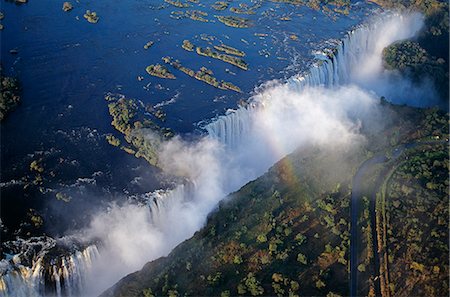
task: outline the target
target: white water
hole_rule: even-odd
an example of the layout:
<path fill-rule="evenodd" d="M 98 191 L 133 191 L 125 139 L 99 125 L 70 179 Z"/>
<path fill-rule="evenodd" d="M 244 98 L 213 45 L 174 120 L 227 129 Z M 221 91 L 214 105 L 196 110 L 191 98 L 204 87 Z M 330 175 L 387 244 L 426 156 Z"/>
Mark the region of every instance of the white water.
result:
<path fill-rule="evenodd" d="M 334 55 L 318 62 L 311 67 L 308 73 L 292 77 L 286 84 L 290 88 L 300 93 L 306 88 L 321 86 L 329 88 L 351 84 L 360 86 L 370 91 L 374 91 L 380 96 L 385 96 L 396 103 L 406 103 L 402 100 L 407 100 L 411 103 L 413 98 L 426 97 L 421 89 L 405 83 L 396 79 L 395 73 L 384 70 L 382 63 L 382 49 L 396 41 L 411 38 L 419 31 L 423 24 L 422 16 L 418 14 L 403 15 L 389 14 L 372 20 L 369 24 L 363 25 L 347 34 L 337 47 Z M 241 140 L 247 137 L 254 124 L 253 115 L 271 99 L 263 92 L 252 98 L 252 104 L 246 107 L 242 107 L 234 111 L 228 111 L 227 115 L 218 117 L 215 121 L 205 126 L 209 135 L 232 148 L 239 146 Z"/>
<path fill-rule="evenodd" d="M 85 278 L 89 275 L 93 260 L 98 256 L 98 251 L 96 246 L 92 245 L 81 251 L 76 251 L 73 255 L 62 256 L 57 259 L 54 264 L 47 265 L 48 272 L 44 265 L 44 260 L 47 250 L 44 250 L 33 257 L 33 263 L 31 267 L 24 266 L 20 262 L 20 255 L 16 255 L 9 261 L 3 259 L 0 263 L 1 274 L 0 278 L 0 297 L 26 296 L 30 297 L 49 296 L 55 296 L 60 297 L 64 291 L 64 296 L 78 296 L 83 289 L 86 282 Z M 45 277 L 46 275 L 50 276 L 52 281 L 50 288 L 46 288 Z"/>
<path fill-rule="evenodd" d="M 381 63 L 381 50 L 392 42 L 413 36 L 421 26 L 422 20 L 419 15 L 399 16 L 383 16 L 367 26 L 362 26 L 353 31 L 341 42 L 332 58 L 312 66 L 308 74 L 294 77 L 284 84 L 273 85 L 256 95 L 249 106 L 229 113 L 206 126 L 208 136 L 195 143 L 187 143 L 178 138 L 164 144 L 160 153 L 160 163 L 165 171 L 185 178 L 187 182 L 170 191 L 159 191 L 149 195 L 147 207 L 130 203 L 120 206 L 113 204 L 107 212 L 99 213 L 82 235 L 87 239 L 101 239 L 103 247 L 90 266 L 78 261 L 69 262 L 73 270 L 68 269 L 68 261 L 52 270 L 55 294 L 90 296 L 98 295 L 125 275 L 138 269 L 146 262 L 168 254 L 177 244 L 188 238 L 204 224 L 206 217 L 223 197 L 265 172 L 275 162 L 298 147 L 310 145 L 353 145 L 365 141 L 359 132 L 361 118 L 367 118 L 376 112 L 378 97 L 366 90 L 376 90 L 379 80 L 385 78 Z M 34 277 L 20 275 L 11 278 L 11 273 L 3 277 L 0 288 L 14 296 L 34 296 L 25 292 L 40 294 L 43 280 L 41 269 Z"/>

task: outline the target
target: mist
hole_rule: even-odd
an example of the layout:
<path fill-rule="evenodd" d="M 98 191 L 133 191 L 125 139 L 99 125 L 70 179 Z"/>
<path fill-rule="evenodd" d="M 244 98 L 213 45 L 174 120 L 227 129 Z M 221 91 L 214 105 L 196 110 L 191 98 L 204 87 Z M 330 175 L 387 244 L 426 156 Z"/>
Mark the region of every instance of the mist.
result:
<path fill-rule="evenodd" d="M 432 81 L 428 77 L 424 77 L 418 82 L 413 82 L 410 78 L 402 76 L 398 71 L 385 69 L 383 65 L 382 52 L 384 48 L 398 41 L 414 38 L 424 26 L 424 16 L 418 13 L 411 13 L 393 18 L 388 18 L 380 24 L 376 24 L 379 28 L 373 32 L 370 37 L 370 41 L 371 47 L 367 51 L 356 56 L 350 74 L 349 81 L 388 99 L 391 102 L 397 104 L 407 104 L 412 106 L 421 107 L 431 106 L 439 104 L 439 97 Z"/>
<path fill-rule="evenodd" d="M 392 18 L 378 27 L 372 34 L 377 46 L 372 51 L 356 56 L 350 74 L 350 84 L 329 88 L 319 87 L 306 87 L 299 91 L 286 83 L 273 82 L 258 91 L 252 100 L 260 106 L 247 115 L 246 134 L 236 146 L 229 146 L 207 135 L 196 141 L 189 142 L 177 137 L 163 144 L 159 153 L 159 164 L 166 173 L 182 177 L 186 181 L 170 190 L 160 190 L 148 195 L 146 204 L 127 202 L 122 205 L 112 204 L 108 210 L 94 215 L 89 227 L 81 232 L 81 236 L 87 240 L 101 240 L 100 255 L 94 260 L 93 267 L 87 274 L 87 283 L 85 295 L 92 296 L 98 295 L 128 273 L 138 270 L 147 262 L 168 254 L 177 244 L 190 237 L 204 225 L 207 216 L 224 197 L 264 173 L 278 160 L 295 150 L 315 146 L 328 148 L 338 146 L 343 149 L 366 144 L 365 138 L 360 132 L 362 127 L 379 127 L 385 121 L 379 103 L 379 96 L 385 96 L 398 103 L 406 98 L 421 95 L 406 79 L 391 80 L 395 73 L 385 71 L 382 66 L 381 52 L 383 48 L 393 42 L 414 36 L 424 23 L 422 17 L 416 14 L 398 18 Z"/>
<path fill-rule="evenodd" d="M 229 193 L 237 190 L 246 183 L 261 175 L 278 160 L 295 149 L 312 145 L 323 146 L 338 145 L 342 147 L 366 143 L 364 137 L 359 133 L 362 118 L 367 117 L 376 107 L 379 101 L 373 94 L 368 93 L 356 86 L 351 86 L 334 89 L 316 88 L 307 89 L 302 94 L 292 91 L 287 85 L 277 85 L 258 95 L 264 97 L 268 103 L 252 115 L 252 126 L 250 136 L 237 148 L 229 149 L 214 139 L 206 136 L 194 143 L 183 141 L 179 136 L 164 144 L 159 154 L 162 168 L 168 173 L 183 177 L 187 181 L 171 190 L 154 192 L 148 198 L 148 205 L 137 205 L 130 202 L 123 205 L 112 204 L 108 211 L 96 214 L 88 229 L 83 231 L 83 237 L 88 240 L 101 239 L 100 253 L 87 277 L 87 294 L 91 296 L 99 294 L 128 273 L 140 269 L 146 262 L 168 254 L 177 244 L 190 237 L 204 225 L 207 216 L 221 200 Z"/>

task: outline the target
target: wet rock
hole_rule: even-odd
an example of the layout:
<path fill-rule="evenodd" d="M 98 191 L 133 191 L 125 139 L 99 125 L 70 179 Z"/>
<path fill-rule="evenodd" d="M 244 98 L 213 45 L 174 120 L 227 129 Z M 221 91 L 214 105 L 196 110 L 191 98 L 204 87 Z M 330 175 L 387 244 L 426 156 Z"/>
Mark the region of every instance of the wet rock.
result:
<path fill-rule="evenodd" d="M 96 12 L 92 12 L 89 10 L 88 9 L 84 15 L 84 17 L 88 22 L 93 23 L 97 23 L 99 19 L 99 17 L 98 17 Z"/>
<path fill-rule="evenodd" d="M 149 49 L 152 45 L 153 47 L 154 42 L 152 41 L 147 42 L 144 46 L 144 49 Z"/>

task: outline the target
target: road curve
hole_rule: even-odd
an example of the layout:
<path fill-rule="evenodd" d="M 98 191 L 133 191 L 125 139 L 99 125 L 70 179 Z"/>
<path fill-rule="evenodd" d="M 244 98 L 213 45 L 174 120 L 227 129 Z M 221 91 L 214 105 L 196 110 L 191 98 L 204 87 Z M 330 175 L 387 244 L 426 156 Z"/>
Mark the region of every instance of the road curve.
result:
<path fill-rule="evenodd" d="M 364 183 L 363 177 L 367 170 L 371 168 L 372 166 L 390 161 L 394 161 L 400 157 L 405 150 L 413 148 L 419 145 L 423 145 L 441 143 L 447 143 L 447 141 L 437 140 L 436 141 L 414 142 L 397 146 L 393 150 L 390 158 L 387 157 L 384 152 L 378 154 L 362 163 L 355 174 L 352 180 L 351 206 L 350 235 L 350 296 L 353 297 L 357 296 L 358 274 L 358 249 L 357 230 L 358 212 L 360 208 L 360 203 L 362 200 L 362 186 Z M 370 215 L 372 226 L 374 226 L 376 193 L 373 193 L 370 203 Z M 377 179 L 375 188 L 378 188 L 382 181 L 382 173 Z M 376 251 L 377 241 L 375 235 L 373 243 L 375 247 L 374 251 Z M 377 258 L 375 256 L 375 265 L 376 271 L 378 271 Z"/>

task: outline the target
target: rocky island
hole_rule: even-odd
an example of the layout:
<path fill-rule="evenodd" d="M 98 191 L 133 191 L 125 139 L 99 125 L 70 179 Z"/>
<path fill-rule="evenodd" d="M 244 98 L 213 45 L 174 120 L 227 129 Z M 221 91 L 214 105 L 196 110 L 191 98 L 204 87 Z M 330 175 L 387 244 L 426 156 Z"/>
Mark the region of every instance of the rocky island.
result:
<path fill-rule="evenodd" d="M 218 11 L 222 11 L 228 8 L 229 3 L 225 1 L 218 1 L 214 3 L 211 7 L 216 10 Z"/>
<path fill-rule="evenodd" d="M 73 7 L 71 3 L 69 2 L 64 2 L 63 5 L 62 10 L 66 12 L 67 12 L 73 9 Z"/>
<path fill-rule="evenodd" d="M 236 92 L 241 92 L 240 88 L 229 82 L 221 81 L 220 82 L 213 76 L 213 72 L 205 67 L 201 67 L 201 69 L 196 72 L 193 70 L 183 66 L 178 60 L 173 61 L 170 57 L 164 57 L 163 60 L 166 63 L 172 65 L 176 69 L 181 71 L 189 76 L 206 83 L 217 88 L 224 90 L 232 90 Z"/>
<path fill-rule="evenodd" d="M 171 0 L 164 0 L 164 2 L 165 2 L 176 7 L 181 8 L 186 8 L 191 6 L 187 3 L 184 3 L 178 0 L 177 1 Z"/>
<path fill-rule="evenodd" d="M 217 19 L 221 22 L 228 26 L 238 28 L 248 28 L 252 26 L 252 22 L 248 19 L 239 17 L 231 16 L 216 16 Z"/>
<path fill-rule="evenodd" d="M 85 12 L 84 17 L 89 23 L 93 23 L 94 24 L 98 22 L 99 20 L 99 16 L 97 16 L 97 13 L 93 11 L 91 12 L 90 10 L 86 10 L 86 14 Z"/>
<path fill-rule="evenodd" d="M 204 56 L 210 57 L 216 59 L 218 59 L 238 67 L 244 70 L 248 70 L 248 65 L 243 59 L 224 54 L 221 54 L 215 51 L 208 47 L 204 48 L 198 47 L 196 49 L 197 54 Z M 226 48 L 221 47 L 224 49 Z"/>
<path fill-rule="evenodd" d="M 245 56 L 245 52 L 242 51 L 230 46 L 223 44 L 219 45 L 215 45 L 214 48 L 215 49 L 219 51 L 226 52 L 224 53 L 234 55 L 238 56 L 243 57 Z"/>
<path fill-rule="evenodd" d="M 189 40 L 184 40 L 182 46 L 182 48 L 188 51 L 194 51 L 195 47 Z"/>
<path fill-rule="evenodd" d="M 147 42 L 144 46 L 144 50 L 145 48 L 146 50 L 153 46 L 154 44 L 154 42 L 152 41 Z"/>
<path fill-rule="evenodd" d="M 169 129 L 160 127 L 151 120 L 145 117 L 141 109 L 135 100 L 126 98 L 121 95 L 109 94 L 104 98 L 108 103 L 108 109 L 112 119 L 111 125 L 122 134 L 124 139 L 132 147 L 122 145 L 120 139 L 110 134 L 106 136 L 107 141 L 112 145 L 120 148 L 128 153 L 134 155 L 138 158 L 142 157 L 152 165 L 157 166 L 158 162 L 157 150 L 162 141 L 169 139 L 173 136 L 173 132 Z"/>

